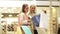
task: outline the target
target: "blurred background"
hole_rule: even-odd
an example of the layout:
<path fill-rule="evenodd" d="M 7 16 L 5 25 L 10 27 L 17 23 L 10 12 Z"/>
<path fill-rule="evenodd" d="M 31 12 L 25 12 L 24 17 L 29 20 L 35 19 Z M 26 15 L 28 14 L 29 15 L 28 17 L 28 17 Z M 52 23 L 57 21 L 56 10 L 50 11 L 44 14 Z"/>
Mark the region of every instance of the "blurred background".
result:
<path fill-rule="evenodd" d="M 0 0 L 0 34 L 14 34 L 14 30 L 13 27 L 16 22 L 17 25 L 18 21 L 18 16 L 21 11 L 22 5 L 25 3 L 29 5 L 29 6 L 33 4 L 36 5 L 36 13 L 39 14 L 41 10 L 46 10 L 47 12 L 47 13 L 49 20 L 48 25 L 49 23 L 48 32 L 46 33 L 51 34 L 58 34 L 58 30 L 60 27 L 59 28 L 60 24 L 60 0 Z"/>

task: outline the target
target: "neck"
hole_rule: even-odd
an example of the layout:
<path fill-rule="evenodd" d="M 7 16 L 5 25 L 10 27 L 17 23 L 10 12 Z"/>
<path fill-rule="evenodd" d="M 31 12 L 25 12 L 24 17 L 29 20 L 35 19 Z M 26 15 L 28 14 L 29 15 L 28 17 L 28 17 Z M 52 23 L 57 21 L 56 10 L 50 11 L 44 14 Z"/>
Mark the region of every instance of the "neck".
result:
<path fill-rule="evenodd" d="M 24 12 L 25 15 L 27 15 L 27 12 Z"/>
<path fill-rule="evenodd" d="M 36 12 L 29 12 L 33 14 L 34 13 Z"/>

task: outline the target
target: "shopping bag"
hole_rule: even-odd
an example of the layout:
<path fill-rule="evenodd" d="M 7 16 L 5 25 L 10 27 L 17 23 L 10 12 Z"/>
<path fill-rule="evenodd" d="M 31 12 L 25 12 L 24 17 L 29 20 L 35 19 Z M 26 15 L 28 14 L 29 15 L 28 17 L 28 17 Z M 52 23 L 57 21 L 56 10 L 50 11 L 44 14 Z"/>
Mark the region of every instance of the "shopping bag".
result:
<path fill-rule="evenodd" d="M 17 30 L 16 34 L 22 34 L 22 31 L 20 27 L 18 26 L 17 25 Z"/>
<path fill-rule="evenodd" d="M 39 26 L 40 18 L 40 14 L 38 15 L 34 15 L 36 16 L 32 17 L 32 20 L 35 26 Z"/>
<path fill-rule="evenodd" d="M 27 26 L 21 26 L 25 34 L 32 34 L 32 33 L 29 27 Z"/>

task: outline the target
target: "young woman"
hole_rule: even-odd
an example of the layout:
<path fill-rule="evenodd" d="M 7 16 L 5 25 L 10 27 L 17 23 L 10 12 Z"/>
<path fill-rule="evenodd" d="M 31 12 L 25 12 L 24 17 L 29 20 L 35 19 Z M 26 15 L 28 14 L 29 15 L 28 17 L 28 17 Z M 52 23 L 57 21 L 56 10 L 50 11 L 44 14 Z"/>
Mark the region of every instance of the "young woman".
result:
<path fill-rule="evenodd" d="M 27 4 L 23 4 L 22 9 L 22 13 L 19 14 L 18 21 L 19 26 L 23 29 L 21 30 L 25 32 L 22 34 L 26 33 L 24 34 L 32 34 L 30 28 L 29 24 L 30 25 L 29 19 L 27 14 L 28 12 L 28 5 Z"/>
<path fill-rule="evenodd" d="M 27 15 L 28 9 L 28 5 L 27 4 L 23 4 L 22 9 L 22 13 L 20 13 L 18 18 L 18 22 L 20 26 L 23 25 L 28 25 L 29 24 L 28 20 L 29 20 Z"/>

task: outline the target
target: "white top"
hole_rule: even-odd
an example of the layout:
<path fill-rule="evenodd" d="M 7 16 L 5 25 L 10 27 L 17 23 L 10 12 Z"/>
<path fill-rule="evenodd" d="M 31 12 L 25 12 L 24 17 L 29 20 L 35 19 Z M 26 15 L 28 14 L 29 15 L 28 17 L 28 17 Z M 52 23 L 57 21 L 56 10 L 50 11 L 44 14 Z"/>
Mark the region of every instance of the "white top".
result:
<path fill-rule="evenodd" d="M 46 14 L 42 11 L 40 14 L 40 22 L 39 26 L 40 28 L 44 28 L 47 29 L 48 27 L 48 18 L 47 14 Z"/>
<path fill-rule="evenodd" d="M 18 20 L 19 24 L 24 24 L 28 23 L 28 18 L 26 14 L 22 13 L 20 14 L 19 15 Z"/>

